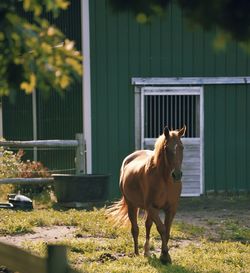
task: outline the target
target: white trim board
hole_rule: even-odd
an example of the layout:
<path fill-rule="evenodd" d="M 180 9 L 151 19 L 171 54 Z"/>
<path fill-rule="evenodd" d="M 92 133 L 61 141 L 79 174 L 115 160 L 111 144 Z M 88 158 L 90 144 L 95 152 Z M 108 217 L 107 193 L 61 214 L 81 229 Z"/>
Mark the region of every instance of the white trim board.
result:
<path fill-rule="evenodd" d="M 91 115 L 91 81 L 90 58 L 90 31 L 89 26 L 90 28 L 89 15 L 89 0 L 82 0 L 81 5 L 81 12 L 82 34 L 82 44 L 83 66 L 82 86 L 83 98 L 83 130 L 84 138 L 86 142 L 86 172 L 90 174 L 92 173 L 92 138 Z"/>
<path fill-rule="evenodd" d="M 144 95 L 165 95 L 163 94 L 169 95 L 173 95 L 177 94 L 176 91 L 178 91 L 178 95 L 200 95 L 200 86 L 198 87 L 173 87 L 165 86 L 167 87 L 157 86 L 159 87 L 153 86 L 149 86 L 145 87 L 141 87 L 141 93 L 143 90 Z"/>
<path fill-rule="evenodd" d="M 204 194 L 205 190 L 205 173 L 204 156 L 205 156 L 204 151 L 204 88 L 202 87 L 200 87 L 200 148 L 201 172 L 201 179 L 200 190 L 200 194 Z"/>
<path fill-rule="evenodd" d="M 229 84 L 249 84 L 250 82 L 250 76 L 245 76 L 239 77 L 241 76 L 237 77 L 167 77 L 145 78 L 141 78 L 133 77 L 131 81 L 132 85 L 141 86 L 148 86 L 150 85 L 155 86 L 153 85 L 162 86 L 183 85 L 189 86 L 190 85 L 208 85 Z"/>

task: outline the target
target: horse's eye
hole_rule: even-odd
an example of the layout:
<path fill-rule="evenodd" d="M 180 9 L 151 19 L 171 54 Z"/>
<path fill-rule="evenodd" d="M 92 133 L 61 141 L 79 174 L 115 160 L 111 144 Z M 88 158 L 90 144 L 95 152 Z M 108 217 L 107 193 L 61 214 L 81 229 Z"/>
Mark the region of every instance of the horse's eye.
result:
<path fill-rule="evenodd" d="M 184 148 L 184 146 L 183 145 L 179 145 L 178 148 L 179 149 L 183 150 Z"/>

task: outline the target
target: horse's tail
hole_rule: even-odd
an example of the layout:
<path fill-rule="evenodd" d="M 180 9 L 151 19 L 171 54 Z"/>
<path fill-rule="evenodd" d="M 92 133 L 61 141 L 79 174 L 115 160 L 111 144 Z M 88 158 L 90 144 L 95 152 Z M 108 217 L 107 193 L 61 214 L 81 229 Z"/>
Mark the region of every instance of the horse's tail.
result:
<path fill-rule="evenodd" d="M 124 196 L 120 200 L 116 202 L 112 205 L 107 208 L 106 210 L 106 214 L 109 218 L 114 224 L 116 226 L 124 226 L 128 225 L 129 221 L 128 214 L 128 206 Z"/>

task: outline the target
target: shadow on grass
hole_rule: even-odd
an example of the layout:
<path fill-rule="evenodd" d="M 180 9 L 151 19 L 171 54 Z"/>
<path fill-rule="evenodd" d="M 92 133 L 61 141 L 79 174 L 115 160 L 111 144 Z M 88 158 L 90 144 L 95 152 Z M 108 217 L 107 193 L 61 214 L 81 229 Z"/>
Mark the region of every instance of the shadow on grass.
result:
<path fill-rule="evenodd" d="M 149 264 L 157 270 L 157 272 L 162 273 L 198 273 L 200 272 L 190 270 L 183 267 L 179 265 L 171 264 L 166 265 L 162 264 L 160 260 L 154 255 L 148 258 L 148 260 Z"/>
<path fill-rule="evenodd" d="M 178 265 L 173 264 L 165 265 L 160 262 L 159 258 L 158 258 L 154 255 L 148 258 L 148 260 L 149 264 L 156 269 L 158 273 L 202 273 L 202 272 L 195 270 L 195 271 L 187 269 L 185 267 Z M 220 271 L 209 271 L 209 273 L 220 273 Z"/>

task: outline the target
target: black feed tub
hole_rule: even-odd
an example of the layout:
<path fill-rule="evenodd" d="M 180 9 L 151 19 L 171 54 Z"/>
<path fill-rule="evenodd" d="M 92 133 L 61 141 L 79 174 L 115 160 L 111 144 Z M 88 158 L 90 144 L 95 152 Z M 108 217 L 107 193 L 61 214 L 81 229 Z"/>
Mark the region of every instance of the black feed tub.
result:
<path fill-rule="evenodd" d="M 59 203 L 80 202 L 80 203 L 99 202 L 105 202 L 108 198 L 108 187 L 109 175 L 97 174 L 76 175 L 60 174 L 54 174 L 55 194 Z"/>

